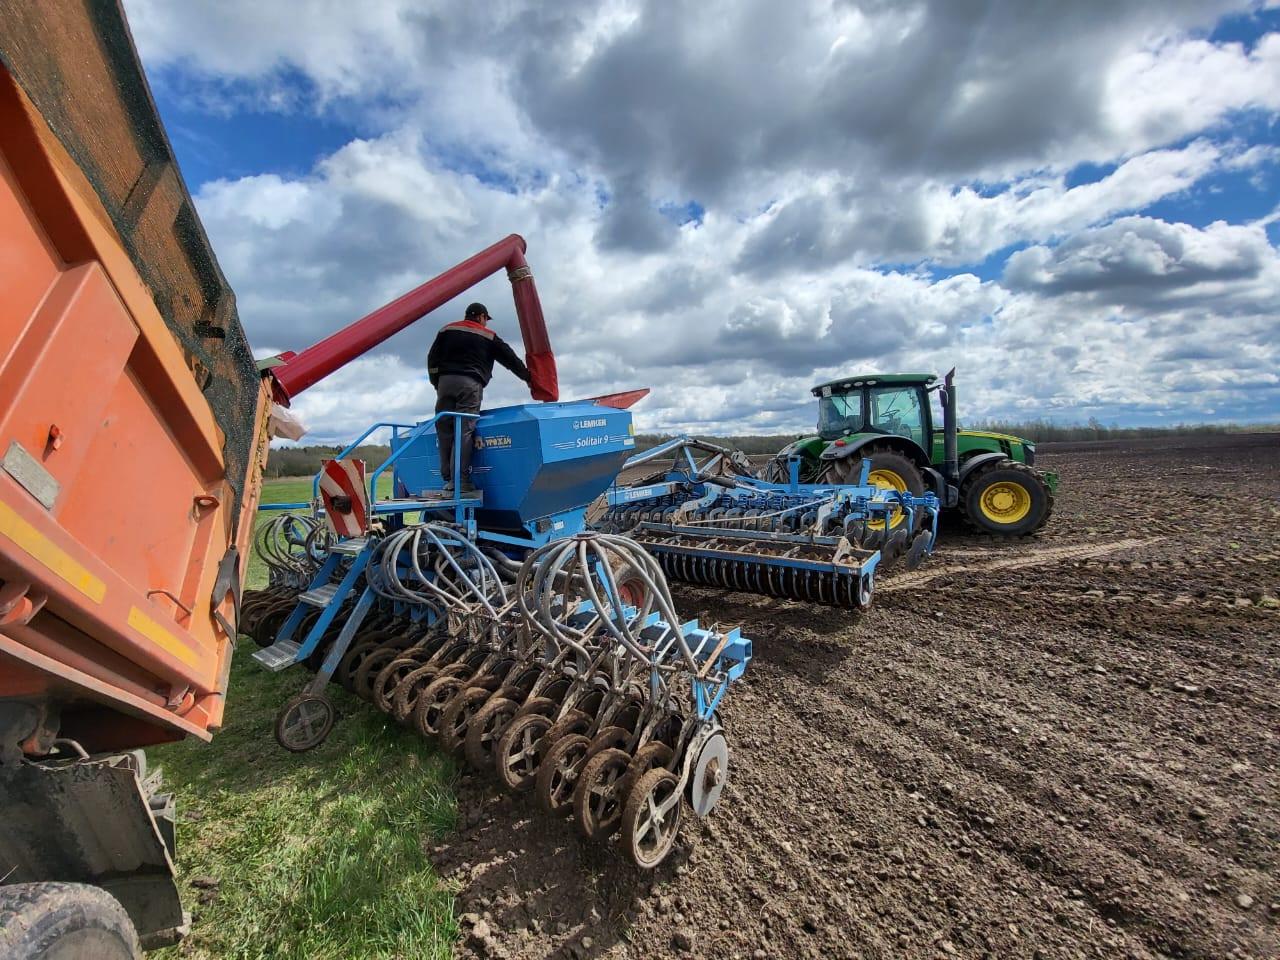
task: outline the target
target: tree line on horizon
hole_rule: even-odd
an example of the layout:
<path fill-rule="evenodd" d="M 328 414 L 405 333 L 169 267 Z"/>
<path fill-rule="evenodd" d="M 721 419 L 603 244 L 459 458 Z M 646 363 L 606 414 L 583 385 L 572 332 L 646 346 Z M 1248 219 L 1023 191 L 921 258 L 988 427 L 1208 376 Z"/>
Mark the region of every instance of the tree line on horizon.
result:
<path fill-rule="evenodd" d="M 1103 424 L 1094 417 L 1085 423 L 1065 425 L 1041 419 L 1021 421 L 981 420 L 963 424 L 960 428 L 1010 434 L 1036 442 L 1060 442 L 1154 438 L 1161 437 L 1207 435 L 1275 430 L 1279 425 L 1199 424 L 1182 424 L 1163 427 L 1125 427 Z M 265 474 L 268 478 L 311 476 L 319 471 L 323 460 L 331 458 L 343 448 L 337 445 L 312 445 L 299 447 L 271 448 Z M 739 450 L 751 456 L 772 455 L 802 434 L 720 436 L 698 435 L 698 439 Z M 365 460 L 369 471 L 381 465 L 391 453 L 387 445 L 369 445 L 357 448 L 353 456 Z M 673 438 L 674 434 L 656 433 L 636 435 L 636 452 L 641 452 Z"/>

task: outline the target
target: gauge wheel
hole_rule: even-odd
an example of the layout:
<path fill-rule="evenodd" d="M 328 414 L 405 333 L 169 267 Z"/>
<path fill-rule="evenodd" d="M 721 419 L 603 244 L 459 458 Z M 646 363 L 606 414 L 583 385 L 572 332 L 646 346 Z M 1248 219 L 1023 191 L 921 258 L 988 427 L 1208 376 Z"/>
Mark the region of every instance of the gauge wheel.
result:
<path fill-rule="evenodd" d="M 334 724 L 335 714 L 332 704 L 324 695 L 304 691 L 287 701 L 278 714 L 275 729 L 275 737 L 280 746 L 291 752 L 305 752 L 319 745 L 327 738 Z"/>

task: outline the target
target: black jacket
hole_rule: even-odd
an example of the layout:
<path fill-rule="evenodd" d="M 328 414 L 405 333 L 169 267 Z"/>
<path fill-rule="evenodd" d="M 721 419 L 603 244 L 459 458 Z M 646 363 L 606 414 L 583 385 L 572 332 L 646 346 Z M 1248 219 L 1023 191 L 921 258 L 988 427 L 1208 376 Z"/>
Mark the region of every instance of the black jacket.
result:
<path fill-rule="evenodd" d="M 428 356 L 428 375 L 433 386 L 438 386 L 439 377 L 444 374 L 466 375 L 486 386 L 490 380 L 495 359 L 525 382 L 530 382 L 530 374 L 525 365 L 508 344 L 484 325 L 465 320 L 445 325 L 436 336 Z"/>

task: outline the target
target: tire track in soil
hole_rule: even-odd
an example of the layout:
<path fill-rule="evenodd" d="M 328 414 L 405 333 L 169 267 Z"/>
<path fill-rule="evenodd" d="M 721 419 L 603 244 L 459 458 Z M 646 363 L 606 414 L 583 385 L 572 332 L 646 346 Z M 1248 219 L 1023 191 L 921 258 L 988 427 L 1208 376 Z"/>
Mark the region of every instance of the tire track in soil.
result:
<path fill-rule="evenodd" d="M 1120 808 L 1125 801 L 1140 802 L 1130 796 L 1106 795 L 1112 781 L 1146 787 L 1145 808 L 1157 825 L 1193 824 L 1187 812 L 1193 806 L 1205 805 L 1216 820 L 1231 811 L 1225 799 L 1199 792 L 1188 781 L 1149 770 L 1135 773 L 1128 762 L 1107 757 L 1110 767 L 1100 766 L 1085 737 L 1064 735 L 1031 715 L 1000 716 L 1002 723 L 982 727 L 997 742 L 988 744 L 967 733 L 969 722 L 983 718 L 964 714 L 966 709 L 982 710 L 972 699 L 939 691 L 925 671 L 909 671 L 915 685 L 906 689 L 894 688 L 891 701 L 872 692 L 840 686 L 844 699 L 875 715 L 882 724 L 919 731 L 914 735 L 935 753 L 957 758 L 964 767 L 980 772 L 1029 804 L 1048 802 L 1074 823 L 1111 821 L 1110 839 L 1130 858 L 1140 860 L 1153 851 L 1180 876 L 1193 879 L 1214 868 L 1213 860 L 1222 852 L 1197 849 L 1201 838 L 1192 827 L 1175 834 L 1138 822 Z M 1267 878 L 1254 869 L 1232 871 L 1233 886 L 1252 888 L 1264 886 Z M 1069 762 L 1076 781 L 1068 784 L 1051 772 Z M 1012 728 L 1020 732 L 1011 742 L 994 734 Z M 1179 806 L 1170 808 L 1162 799 L 1170 795 L 1180 798 Z M 1038 757 L 1028 744 L 1033 738 L 1046 756 Z M 928 714 L 919 709 L 924 702 L 932 705 Z"/>
<path fill-rule="evenodd" d="M 1044 653 L 1073 652 L 1076 665 L 1091 668 L 1102 663 L 1120 661 L 1133 671 L 1134 680 L 1168 677 L 1168 685 L 1192 676 L 1208 702 L 1225 701 L 1224 695 L 1231 691 L 1239 704 L 1265 709 L 1271 702 L 1266 686 L 1280 679 L 1275 657 L 1280 651 L 1280 611 L 1233 607 L 1209 611 L 1177 604 L 1162 609 L 1149 604 L 1113 604 L 1070 601 L 1061 603 L 1052 593 L 1035 603 L 1028 603 L 1026 595 L 1002 595 L 993 586 L 969 585 L 954 590 L 973 612 L 975 622 L 1000 624 L 1014 613 L 1028 613 L 1028 619 L 1044 617 L 1043 605 L 1051 605 L 1055 626 L 1062 628 L 1035 649 Z M 1239 626 L 1254 628 L 1263 636 L 1273 632 L 1274 639 L 1262 640 L 1252 650 L 1236 631 Z M 1105 633 L 1105 641 L 1092 653 L 1071 641 L 1097 642 L 1097 633 Z M 1005 633 L 1000 642 L 1029 642 Z M 910 610 L 890 598 L 889 605 L 896 610 Z M 1153 632 L 1161 634 L 1158 647 L 1150 642 Z"/>
<path fill-rule="evenodd" d="M 985 563 L 950 565 L 934 570 L 927 570 L 896 575 L 877 586 L 877 594 L 921 589 L 936 579 L 968 573 L 982 575 L 1005 570 L 1016 570 L 1053 564 L 1068 560 L 1080 560 L 1103 556 L 1112 553 L 1146 547 L 1165 539 L 1158 537 L 1145 540 L 1127 539 L 1096 545 L 1045 547 L 1027 550 L 1016 556 L 1008 556 Z"/>
<path fill-rule="evenodd" d="M 1147 733 L 1161 731 L 1174 738 L 1195 744 L 1199 750 L 1220 752 L 1220 745 L 1196 740 L 1195 732 L 1186 728 L 1187 717 L 1170 710 L 1170 706 L 1182 707 L 1200 722 L 1240 722 L 1275 702 L 1264 693 L 1280 676 L 1274 667 L 1256 677 L 1261 696 L 1248 686 L 1237 690 L 1225 668 L 1216 673 L 1202 662 L 1166 656 L 1162 664 L 1158 656 L 1117 644 L 1112 634 L 1100 656 L 1078 648 L 1065 648 L 1060 641 L 1041 646 L 1023 632 L 1002 628 L 990 632 L 948 631 L 928 639 L 927 646 L 942 670 L 981 670 L 988 681 L 1000 680 L 1018 685 L 1013 689 L 1024 692 L 1022 709 L 1033 714 L 1046 707 L 1069 711 L 1076 722 L 1113 725 L 1123 723 Z M 1217 758 L 1226 763 L 1239 759 L 1238 751 L 1229 744 Z M 1194 677 L 1199 687 L 1176 686 L 1187 676 Z M 1172 705 L 1161 700 L 1165 695 L 1174 699 Z M 1110 731 L 1097 730 L 1104 741 Z M 1046 693 L 1041 684 L 1055 691 Z"/>
<path fill-rule="evenodd" d="M 1106 843 L 1061 824 L 1004 789 L 1000 769 L 983 756 L 957 762 L 952 743 L 932 744 L 925 735 L 918 735 L 863 712 L 863 726 L 869 733 L 855 732 L 855 745 L 864 756 L 872 757 L 883 773 L 922 792 L 928 789 L 936 801 L 951 808 L 957 822 L 977 816 L 991 828 L 991 845 L 1014 854 L 1023 864 L 1040 873 L 1064 891 L 1092 904 L 1103 922 L 1109 920 L 1140 935 L 1152 949 L 1175 956 L 1216 957 L 1221 944 L 1234 945 L 1233 918 L 1226 909 L 1169 910 L 1169 895 L 1178 903 L 1190 902 L 1190 895 L 1159 871 L 1119 854 L 1109 846 L 1112 836 L 1109 824 Z M 810 723 L 815 735 L 848 725 L 841 709 L 865 705 L 827 698 L 817 708 L 800 706 L 793 696 L 780 702 Z M 1010 823 L 1008 829 L 996 830 L 996 824 Z M 916 705 L 920 714 L 929 708 L 923 703 Z"/>

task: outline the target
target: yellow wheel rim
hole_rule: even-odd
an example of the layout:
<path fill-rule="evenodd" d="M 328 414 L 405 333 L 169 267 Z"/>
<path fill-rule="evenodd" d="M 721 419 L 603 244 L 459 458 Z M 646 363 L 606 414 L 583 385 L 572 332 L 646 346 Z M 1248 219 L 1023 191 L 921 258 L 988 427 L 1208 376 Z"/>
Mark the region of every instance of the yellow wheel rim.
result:
<path fill-rule="evenodd" d="M 908 487 L 904 478 L 894 470 L 883 468 L 877 468 L 870 471 L 868 475 L 868 482 L 877 488 L 902 492 L 908 492 Z M 902 523 L 905 517 L 902 509 L 896 508 L 890 515 L 889 524 L 892 529 Z M 880 520 L 867 522 L 867 528 L 873 530 L 883 530 L 885 525 L 884 521 Z"/>
<path fill-rule="evenodd" d="M 997 524 L 1009 525 L 1018 523 L 1030 513 L 1032 506 L 1032 499 L 1029 491 L 1023 486 L 1015 482 L 1001 481 L 992 484 L 981 493 L 980 508 L 985 518 Z"/>

